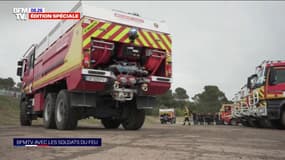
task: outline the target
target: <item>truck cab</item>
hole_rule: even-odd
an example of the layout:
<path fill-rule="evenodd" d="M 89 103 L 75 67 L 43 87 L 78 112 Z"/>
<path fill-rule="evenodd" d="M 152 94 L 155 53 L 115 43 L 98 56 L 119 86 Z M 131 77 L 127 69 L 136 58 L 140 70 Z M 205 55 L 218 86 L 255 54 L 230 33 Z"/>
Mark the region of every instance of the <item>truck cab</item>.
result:
<path fill-rule="evenodd" d="M 265 126 L 264 122 L 271 126 L 274 126 L 280 128 L 285 128 L 285 109 L 284 111 L 285 103 L 285 93 L 284 95 L 285 87 L 285 61 L 265 61 L 256 68 L 256 72 L 248 78 L 247 86 L 250 90 L 250 104 L 254 110 L 252 116 L 256 118 L 256 121 L 259 121 L 261 126 Z"/>

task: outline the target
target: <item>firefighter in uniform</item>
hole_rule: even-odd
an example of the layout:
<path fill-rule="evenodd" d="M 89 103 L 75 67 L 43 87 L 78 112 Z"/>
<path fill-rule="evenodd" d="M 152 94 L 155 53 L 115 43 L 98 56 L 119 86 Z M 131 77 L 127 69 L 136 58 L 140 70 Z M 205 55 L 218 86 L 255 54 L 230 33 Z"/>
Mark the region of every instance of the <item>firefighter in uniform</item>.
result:
<path fill-rule="evenodd" d="M 184 119 L 183 125 L 185 125 L 186 121 L 188 121 L 188 125 L 190 125 L 190 112 L 188 107 L 186 106 L 185 105 Z"/>

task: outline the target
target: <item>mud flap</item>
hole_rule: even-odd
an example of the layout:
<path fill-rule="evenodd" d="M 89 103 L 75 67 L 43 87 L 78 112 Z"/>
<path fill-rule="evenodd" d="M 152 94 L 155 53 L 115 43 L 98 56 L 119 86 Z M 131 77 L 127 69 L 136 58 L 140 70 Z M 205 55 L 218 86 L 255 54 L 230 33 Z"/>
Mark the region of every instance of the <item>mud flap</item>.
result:
<path fill-rule="evenodd" d="M 151 109 L 157 105 L 157 102 L 155 97 L 149 96 L 137 96 L 136 99 L 137 109 Z"/>

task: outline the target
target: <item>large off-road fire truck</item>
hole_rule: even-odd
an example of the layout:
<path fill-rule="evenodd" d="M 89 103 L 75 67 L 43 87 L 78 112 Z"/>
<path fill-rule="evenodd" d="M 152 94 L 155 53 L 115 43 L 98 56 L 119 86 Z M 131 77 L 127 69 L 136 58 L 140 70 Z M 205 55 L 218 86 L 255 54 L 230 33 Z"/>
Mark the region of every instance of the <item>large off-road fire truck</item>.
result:
<path fill-rule="evenodd" d="M 249 96 L 250 98 L 249 92 L 249 88 L 248 90 L 247 85 L 243 85 L 238 93 L 236 93 L 233 99 L 235 106 L 237 106 L 235 110 L 236 116 L 239 120 L 239 122 L 245 126 L 249 126 L 249 117 L 252 113 L 252 108 L 249 104 Z"/>
<path fill-rule="evenodd" d="M 155 95 L 159 95 L 164 93 L 170 88 L 171 84 L 172 69 L 171 62 L 171 38 L 164 21 L 157 21 L 148 19 L 135 14 L 114 10 L 109 10 L 93 7 L 80 1 L 71 11 L 81 13 L 81 20 L 68 20 L 59 22 L 48 34 L 42 41 L 37 44 L 33 44 L 26 52 L 23 57 L 18 63 L 17 75 L 21 78 L 23 84 L 20 108 L 20 119 L 21 125 L 31 125 L 32 121 L 39 117 L 43 117 L 43 123 L 45 128 L 56 128 L 61 130 L 72 129 L 76 128 L 78 120 L 90 117 L 94 117 L 100 119 L 105 128 L 118 128 L 121 123 L 126 130 L 135 130 L 141 128 L 144 122 L 145 116 L 144 109 L 151 109 L 155 104 Z"/>
<path fill-rule="evenodd" d="M 247 87 L 249 90 L 249 98 L 248 102 L 251 109 L 249 117 L 249 123 L 251 126 L 262 127 L 270 127 L 285 128 L 285 61 L 263 61 L 260 65 L 256 67 L 256 72 L 248 78 Z"/>

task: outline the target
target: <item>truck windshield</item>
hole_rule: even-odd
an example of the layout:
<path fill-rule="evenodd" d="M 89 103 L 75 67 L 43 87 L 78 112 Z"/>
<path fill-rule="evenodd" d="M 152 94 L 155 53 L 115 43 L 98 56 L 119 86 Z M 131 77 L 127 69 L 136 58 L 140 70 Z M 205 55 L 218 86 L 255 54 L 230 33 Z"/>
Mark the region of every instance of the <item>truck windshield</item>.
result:
<path fill-rule="evenodd" d="M 275 84 L 284 83 L 285 83 L 285 68 L 281 68 L 283 69 L 276 69 L 276 73 L 275 77 L 276 75 L 275 80 L 276 78 Z"/>

